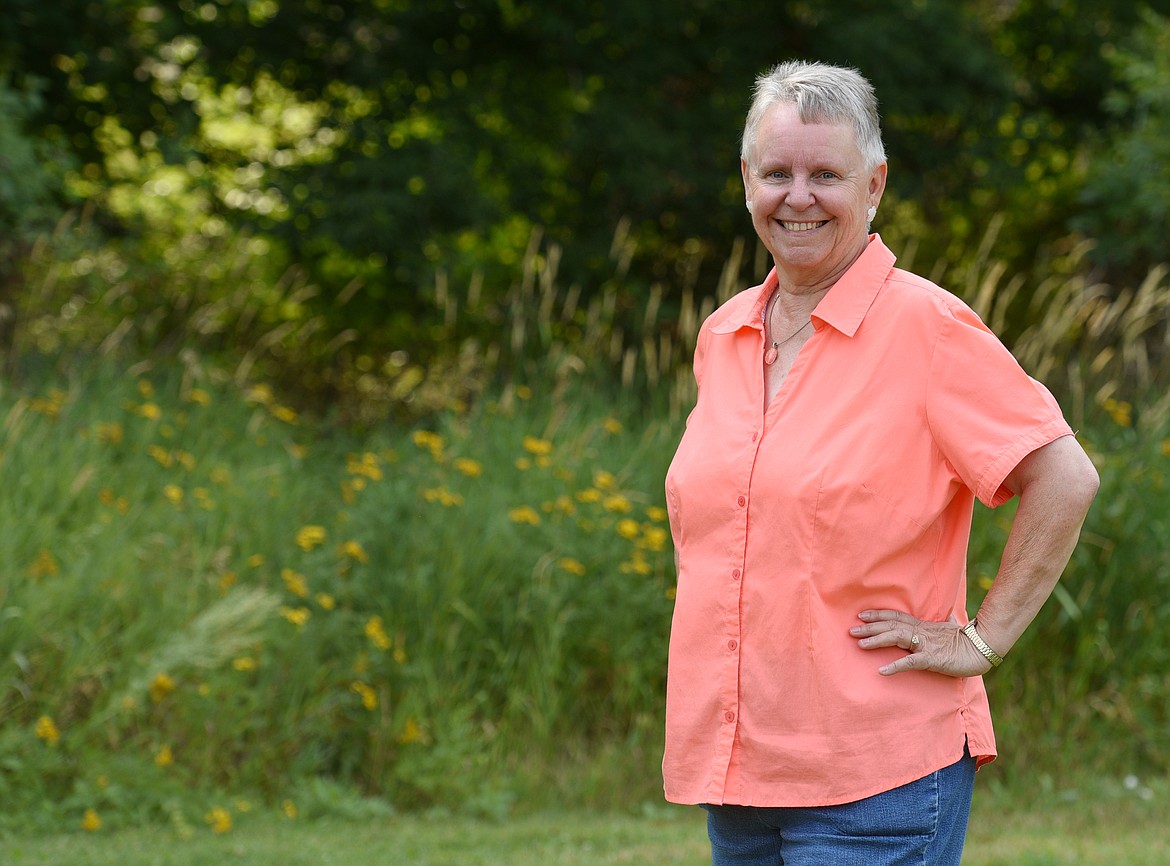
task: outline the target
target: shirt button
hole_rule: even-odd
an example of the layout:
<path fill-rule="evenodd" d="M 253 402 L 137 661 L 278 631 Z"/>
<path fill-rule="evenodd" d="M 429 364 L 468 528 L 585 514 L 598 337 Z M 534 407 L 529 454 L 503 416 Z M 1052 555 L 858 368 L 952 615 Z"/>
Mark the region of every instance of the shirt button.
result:
<path fill-rule="evenodd" d="M 735 721 L 735 714 L 731 711 L 725 711 L 725 721 L 729 723 Z"/>
<path fill-rule="evenodd" d="M 751 437 L 751 441 L 753 442 L 757 441 L 758 437 L 758 432 L 753 432 Z"/>
<path fill-rule="evenodd" d="M 738 569 L 734 569 L 731 574 L 733 580 L 739 580 L 741 576 L 741 571 Z"/>
<path fill-rule="evenodd" d="M 739 507 L 745 506 L 747 501 L 745 496 L 738 496 L 737 503 Z"/>
<path fill-rule="evenodd" d="M 732 651 L 736 650 L 738 645 L 736 640 L 733 639 L 728 641 L 728 649 Z"/>

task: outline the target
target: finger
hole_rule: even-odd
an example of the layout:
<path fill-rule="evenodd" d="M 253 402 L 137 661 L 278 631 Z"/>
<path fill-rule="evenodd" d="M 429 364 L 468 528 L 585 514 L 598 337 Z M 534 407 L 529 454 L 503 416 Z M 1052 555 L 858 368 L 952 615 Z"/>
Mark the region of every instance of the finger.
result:
<path fill-rule="evenodd" d="M 859 612 L 858 617 L 865 622 L 871 623 L 885 621 L 893 621 L 900 622 L 914 619 L 902 611 L 887 609 L 872 609 Z"/>
<path fill-rule="evenodd" d="M 912 671 L 920 669 L 925 669 L 927 665 L 924 657 L 912 653 L 879 668 L 879 673 L 884 676 L 889 676 L 908 671 Z"/>

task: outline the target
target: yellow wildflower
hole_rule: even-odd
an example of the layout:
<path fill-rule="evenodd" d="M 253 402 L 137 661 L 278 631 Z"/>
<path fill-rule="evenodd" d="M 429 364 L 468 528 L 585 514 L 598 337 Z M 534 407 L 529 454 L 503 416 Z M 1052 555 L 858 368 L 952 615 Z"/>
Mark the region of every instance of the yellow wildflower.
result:
<path fill-rule="evenodd" d="M 453 492 L 444 487 L 429 488 L 421 492 L 425 500 L 429 502 L 438 502 L 445 507 L 455 507 L 463 504 L 464 498 L 459 494 Z"/>
<path fill-rule="evenodd" d="M 264 404 L 268 404 L 272 402 L 273 398 L 272 390 L 268 385 L 262 384 L 255 384 L 245 394 L 245 398 L 250 402 Z"/>
<path fill-rule="evenodd" d="M 364 629 L 365 636 L 379 649 L 384 650 L 388 649 L 393 643 L 385 631 L 382 616 L 374 615 L 367 622 Z"/>
<path fill-rule="evenodd" d="M 186 398 L 191 402 L 205 407 L 209 405 L 211 401 L 211 397 L 210 393 L 203 389 L 199 388 L 192 388 Z"/>
<path fill-rule="evenodd" d="M 51 389 L 48 397 L 44 398 L 38 397 L 31 400 L 29 405 L 32 410 L 50 418 L 54 418 L 58 417 L 66 399 L 65 393 L 56 389 Z"/>
<path fill-rule="evenodd" d="M 625 513 L 631 511 L 631 505 L 628 499 L 624 496 L 620 494 L 615 494 L 605 498 L 602 504 L 604 508 L 608 511 L 620 513 Z"/>
<path fill-rule="evenodd" d="M 60 738 L 60 731 L 53 719 L 46 715 L 40 717 L 36 722 L 34 728 L 35 736 L 50 746 L 56 746 Z"/>
<path fill-rule="evenodd" d="M 431 431 L 421 430 L 417 430 L 412 435 L 412 440 L 416 446 L 428 451 L 437 462 L 442 462 L 445 442 L 442 436 Z"/>
<path fill-rule="evenodd" d="M 572 500 L 568 495 L 562 494 L 557 499 L 550 503 L 551 507 L 550 510 L 554 512 L 566 515 L 571 515 L 576 512 L 576 507 Z"/>
<path fill-rule="evenodd" d="M 27 570 L 30 575 L 35 578 L 55 576 L 59 574 L 60 570 L 59 564 L 51 552 L 46 549 L 41 549 L 33 563 L 28 566 Z"/>
<path fill-rule="evenodd" d="M 508 517 L 514 522 L 523 524 L 526 523 L 535 526 L 539 526 L 541 522 L 541 518 L 538 512 L 529 506 L 522 506 L 508 510 Z"/>
<path fill-rule="evenodd" d="M 294 802 L 288 798 L 281 801 L 281 810 L 287 819 L 294 820 L 298 817 L 298 810 Z"/>
<path fill-rule="evenodd" d="M 536 456 L 547 455 L 551 454 L 554 445 L 548 440 L 530 436 L 526 436 L 523 440 L 523 446 L 524 450 Z"/>
<path fill-rule="evenodd" d="M 993 579 L 985 575 L 979 577 L 977 583 L 980 588 L 985 591 L 990 590 L 993 584 Z"/>
<path fill-rule="evenodd" d="M 347 472 L 351 475 L 360 476 L 373 481 L 380 481 L 383 477 L 383 473 L 378 456 L 370 452 L 366 452 L 359 456 L 351 455 L 347 456 Z"/>
<path fill-rule="evenodd" d="M 237 573 L 229 570 L 220 576 L 218 583 L 221 594 L 226 594 L 238 581 Z"/>
<path fill-rule="evenodd" d="M 627 562 L 621 564 L 620 569 L 623 573 L 634 573 L 640 575 L 650 575 L 653 571 L 652 566 L 641 556 L 639 551 L 635 551 L 635 555 Z"/>
<path fill-rule="evenodd" d="M 196 460 L 193 454 L 183 450 L 179 450 L 175 452 L 175 459 L 177 463 L 185 469 L 189 471 L 193 470 L 196 465 Z"/>
<path fill-rule="evenodd" d="M 1160 449 L 1163 456 L 1170 457 L 1170 439 L 1166 439 L 1161 442 Z"/>
<path fill-rule="evenodd" d="M 596 488 L 588 488 L 577 493 L 576 498 L 583 503 L 592 503 L 600 501 L 602 497 L 601 491 Z"/>
<path fill-rule="evenodd" d="M 307 622 L 311 615 L 311 611 L 306 607 L 291 608 L 283 605 L 279 610 L 280 615 L 293 625 L 302 628 Z"/>
<path fill-rule="evenodd" d="M 254 657 L 248 656 L 242 656 L 234 659 L 231 664 L 234 670 L 242 672 L 249 672 L 257 669 L 257 663 Z"/>
<path fill-rule="evenodd" d="M 617 533 L 628 540 L 633 540 L 639 535 L 641 528 L 638 521 L 628 518 L 619 521 L 616 527 Z"/>
<path fill-rule="evenodd" d="M 100 816 L 94 808 L 87 808 L 84 813 L 80 825 L 81 829 L 87 832 L 96 832 L 101 829 L 102 823 Z"/>
<path fill-rule="evenodd" d="M 596 470 L 594 473 L 594 485 L 601 490 L 612 490 L 616 488 L 617 484 L 617 478 L 611 473 L 604 470 Z"/>
<path fill-rule="evenodd" d="M 237 799 L 234 804 L 237 812 L 244 813 L 250 812 L 252 809 L 252 805 L 249 800 Z"/>
<path fill-rule="evenodd" d="M 404 647 L 402 644 L 400 639 L 399 643 L 395 647 L 392 656 L 393 660 L 398 664 L 405 664 L 408 658 Z"/>
<path fill-rule="evenodd" d="M 374 710 L 378 704 L 378 700 L 376 692 L 367 684 L 361 681 L 356 681 L 351 684 L 351 690 L 360 696 L 363 707 L 368 710 Z"/>
<path fill-rule="evenodd" d="M 526 471 L 531 468 L 532 462 L 529 458 L 521 457 L 515 460 L 514 464 L 517 469 L 521 471 Z"/>
<path fill-rule="evenodd" d="M 623 431 L 623 426 L 619 420 L 608 416 L 602 423 L 603 428 L 608 434 L 615 435 Z"/>
<path fill-rule="evenodd" d="M 551 457 L 544 455 L 540 455 L 535 458 L 535 465 L 539 468 L 545 469 L 550 467 L 552 465 L 552 461 Z"/>
<path fill-rule="evenodd" d="M 181 487 L 173 484 L 166 484 L 163 489 L 163 496 L 173 505 L 177 507 L 181 506 L 184 497 L 184 493 Z"/>
<path fill-rule="evenodd" d="M 524 385 L 516 387 L 516 396 L 522 400 L 529 400 L 533 395 L 532 389 Z"/>
<path fill-rule="evenodd" d="M 336 600 L 332 595 L 325 593 L 320 593 L 316 595 L 315 599 L 318 605 L 324 610 L 333 610 L 336 605 Z"/>
<path fill-rule="evenodd" d="M 124 429 L 122 425 L 116 422 L 98 424 L 96 432 L 99 441 L 109 444 L 116 445 L 121 444 L 124 438 Z"/>
<path fill-rule="evenodd" d="M 229 832 L 232 828 L 232 818 L 230 812 L 222 807 L 216 806 L 211 809 L 205 817 L 205 821 L 210 827 L 213 833 L 222 834 Z"/>
<path fill-rule="evenodd" d="M 166 449 L 156 444 L 151 444 L 147 450 L 148 455 L 165 468 L 169 468 L 173 465 L 174 459 L 172 454 Z"/>
<path fill-rule="evenodd" d="M 176 689 L 176 682 L 171 676 L 164 672 L 159 672 L 152 680 L 148 688 L 148 692 L 152 702 L 157 703 L 162 701 Z"/>
<path fill-rule="evenodd" d="M 154 761 L 157 766 L 162 767 L 167 767 L 172 765 L 174 761 L 172 751 L 169 745 L 165 745 L 154 755 Z"/>
<path fill-rule="evenodd" d="M 364 564 L 368 562 L 368 555 L 361 544 L 356 540 L 351 539 L 346 541 L 341 545 L 340 550 L 341 554 L 351 560 Z"/>
<path fill-rule="evenodd" d="M 421 742 L 426 738 L 423 730 L 417 721 L 413 718 L 408 718 L 401 733 L 396 737 L 399 743 L 404 745 L 414 743 Z"/>
<path fill-rule="evenodd" d="M 257 568 L 265 563 L 265 557 L 261 554 L 256 553 L 249 556 L 246 561 L 247 565 L 253 568 Z"/>
<path fill-rule="evenodd" d="M 137 383 L 137 389 L 141 397 L 145 399 L 153 398 L 155 391 L 153 384 L 147 380 L 139 380 Z"/>
<path fill-rule="evenodd" d="M 217 467 L 210 472 L 210 479 L 212 483 L 221 486 L 225 486 L 230 483 L 231 477 L 229 470 L 223 467 Z"/>
<path fill-rule="evenodd" d="M 664 550 L 669 535 L 666 529 L 661 527 L 649 526 L 643 527 L 643 534 L 638 546 L 655 552 Z"/>
<path fill-rule="evenodd" d="M 558 560 L 558 565 L 564 570 L 578 576 L 583 576 L 586 572 L 586 566 L 578 560 L 570 557 L 565 557 Z"/>
<path fill-rule="evenodd" d="M 471 477 L 477 477 L 481 475 L 483 471 L 482 464 L 473 459 L 467 458 L 457 458 L 453 464 L 455 469 L 465 475 Z"/>
<path fill-rule="evenodd" d="M 651 520 L 655 522 L 665 522 L 668 518 L 668 514 L 665 508 L 658 506 L 651 506 L 645 509 L 646 516 Z"/>
<path fill-rule="evenodd" d="M 1132 425 L 1132 406 L 1129 402 L 1123 401 L 1118 401 L 1112 398 L 1107 398 L 1104 402 L 1103 406 L 1117 425 L 1124 427 L 1128 427 Z"/>
<path fill-rule="evenodd" d="M 286 589 L 292 594 L 302 598 L 307 598 L 309 594 L 306 577 L 303 575 L 289 568 L 284 568 L 281 573 Z"/>
<path fill-rule="evenodd" d="M 277 405 L 270 408 L 270 414 L 278 420 L 290 424 L 296 424 L 298 420 L 298 416 L 295 410 L 289 407 L 281 405 Z"/>
<path fill-rule="evenodd" d="M 313 549 L 325 541 L 327 534 L 325 528 L 317 525 L 306 525 L 297 531 L 295 539 L 297 545 L 307 552 Z"/>
<path fill-rule="evenodd" d="M 149 420 L 157 420 L 161 418 L 162 414 L 161 410 L 155 403 L 147 402 L 138 407 L 137 411 L 139 415 Z"/>

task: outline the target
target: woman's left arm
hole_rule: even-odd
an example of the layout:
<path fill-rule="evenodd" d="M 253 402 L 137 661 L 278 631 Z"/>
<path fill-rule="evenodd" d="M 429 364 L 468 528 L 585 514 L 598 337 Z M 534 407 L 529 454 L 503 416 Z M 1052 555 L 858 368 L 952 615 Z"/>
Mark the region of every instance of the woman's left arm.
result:
<path fill-rule="evenodd" d="M 1025 456 L 1004 482 L 1020 499 L 997 575 L 975 618 L 980 638 L 999 655 L 1005 657 L 1048 599 L 1074 550 L 1085 518 L 1100 482 L 1095 467 L 1072 435 L 1054 440 Z M 929 670 L 956 676 L 971 676 L 985 673 L 992 666 L 955 622 L 923 622 L 902 611 L 870 610 L 858 614 L 864 624 L 850 630 L 862 649 L 897 646 L 910 651 L 906 656 L 879 669 L 882 674 L 889 675 L 912 670 Z"/>

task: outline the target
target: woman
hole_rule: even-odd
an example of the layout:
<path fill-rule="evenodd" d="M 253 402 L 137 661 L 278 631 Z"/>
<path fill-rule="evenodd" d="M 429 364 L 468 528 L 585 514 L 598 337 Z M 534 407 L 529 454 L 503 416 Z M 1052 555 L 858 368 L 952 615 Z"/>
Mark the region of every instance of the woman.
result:
<path fill-rule="evenodd" d="M 1046 600 L 1071 554 L 1099 479 L 1050 394 L 1026 374 L 968 306 L 936 285 L 893 266 L 895 257 L 870 229 L 885 187 L 887 168 L 872 87 L 855 70 L 794 61 L 759 78 L 743 136 L 741 164 L 748 211 L 776 266 L 762 285 L 740 292 L 708 318 L 699 333 L 694 364 L 699 396 L 668 474 L 666 489 L 679 578 L 670 644 L 664 777 L 667 800 L 706 807 L 714 864 L 959 864 L 976 768 L 997 754 L 982 676 L 1005 657 Z M 972 621 L 965 610 L 965 559 L 975 497 L 994 507 L 1015 496 L 1020 502 L 997 577 Z"/>

